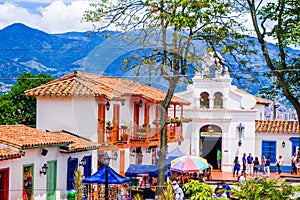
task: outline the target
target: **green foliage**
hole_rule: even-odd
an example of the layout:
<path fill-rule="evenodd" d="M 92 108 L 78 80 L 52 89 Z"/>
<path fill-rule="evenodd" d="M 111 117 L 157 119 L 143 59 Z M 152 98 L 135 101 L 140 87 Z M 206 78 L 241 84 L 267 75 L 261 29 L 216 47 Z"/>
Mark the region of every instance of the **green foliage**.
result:
<path fill-rule="evenodd" d="M 114 26 L 125 32 L 139 29 L 133 33 L 135 38 L 127 38 L 129 47 L 131 42 L 137 42 L 140 48 L 134 52 L 130 52 L 131 56 L 123 60 L 123 70 L 131 69 L 135 72 L 137 76 L 141 75 L 140 68 L 146 68 L 149 72 L 150 76 L 161 76 L 169 82 L 168 91 L 164 100 L 160 108 L 161 110 L 160 115 L 161 124 L 165 124 L 166 115 L 165 112 L 169 105 L 177 85 L 181 81 L 190 81 L 189 73 L 195 74 L 196 70 L 201 69 L 203 61 L 202 57 L 207 53 L 205 49 L 211 48 L 212 53 L 223 49 L 223 53 L 234 55 L 240 54 L 244 55 L 249 52 L 248 48 L 251 44 L 242 33 L 246 30 L 238 19 L 244 8 L 242 4 L 229 1 L 217 0 L 196 0 L 192 1 L 188 0 L 121 0 L 111 1 L 103 0 L 99 3 L 91 3 L 91 9 L 84 13 L 83 20 L 91 22 L 99 22 L 100 26 L 96 31 Z M 160 153 L 158 179 L 158 186 L 164 185 L 164 172 L 166 161 L 166 149 L 167 143 L 166 128 L 161 128 Z M 245 65 L 246 61 L 243 56 L 235 57 L 239 65 Z M 195 44 L 195 40 L 202 40 L 206 47 L 200 47 Z M 136 52 L 143 52 L 144 56 L 134 56 Z M 162 187 L 158 187 L 158 195 L 162 194 Z M 221 59 L 215 56 L 215 60 L 219 65 Z"/>
<path fill-rule="evenodd" d="M 250 40 L 244 40 L 246 36 L 242 33 L 247 30 L 237 20 L 244 10 L 244 5 L 227 2 L 219 0 L 215 1 L 206 0 L 186 1 L 162 0 L 154 0 L 140 1 L 136 0 L 130 1 L 105 1 L 90 4 L 91 9 L 85 12 L 83 19 L 87 21 L 96 22 L 101 22 L 100 28 L 96 30 L 109 28 L 111 26 L 117 26 L 120 30 L 127 31 L 138 29 L 142 30 L 136 34 L 136 38 L 127 38 L 128 41 L 138 41 L 140 45 L 140 51 L 145 50 L 145 55 L 141 56 L 130 56 L 124 60 L 122 70 L 144 67 L 149 68 L 158 74 L 152 75 L 164 75 L 167 80 L 171 74 L 176 75 L 180 74 L 185 76 L 189 72 L 199 70 L 196 67 L 192 70 L 188 70 L 187 66 L 191 67 L 200 65 L 201 59 L 197 53 L 198 50 L 194 43 L 195 40 L 203 40 L 212 52 L 218 49 L 224 53 L 233 55 L 238 54 L 244 55 L 250 51 L 248 47 L 252 44 Z M 241 57 L 235 60 L 241 65 L 245 66 L 246 60 Z M 166 35 L 166 29 L 175 31 Z M 135 70 L 136 74 L 140 75 L 139 70 Z M 235 15 L 231 15 L 234 10 Z M 206 52 L 201 52 L 203 56 Z"/>
<path fill-rule="evenodd" d="M 0 95 L 0 124 L 4 125 L 5 124 L 23 124 L 35 127 L 36 123 L 36 99 L 33 97 L 26 97 L 24 91 L 31 89 L 49 81 L 54 79 L 52 76 L 44 74 L 35 75 L 31 73 L 25 72 L 20 74 L 17 80 L 17 84 L 12 87 L 8 94 L 4 94 Z"/>
<path fill-rule="evenodd" d="M 244 184 L 239 184 L 237 188 L 232 188 L 232 194 L 239 199 L 243 200 L 244 199 L 268 200 L 279 200 L 286 199 L 284 200 L 293 199 L 294 192 L 299 192 L 300 190 L 299 186 L 291 186 L 293 185 L 286 183 L 288 182 L 283 182 L 281 183 L 279 179 L 261 179 L 255 178 L 257 179 L 251 179 L 247 180 Z"/>
<path fill-rule="evenodd" d="M 261 46 L 262 52 L 266 61 L 267 67 L 271 70 L 272 74 L 276 77 L 278 82 L 277 87 L 278 85 L 285 96 L 293 105 L 297 112 L 299 123 L 300 121 L 300 104 L 299 100 L 300 96 L 300 84 L 299 80 L 300 76 L 300 55 L 291 54 L 292 50 L 288 47 L 299 46 L 300 42 L 300 23 L 294 23 L 299 21 L 300 1 L 285 1 L 287 0 L 270 1 L 263 5 L 256 5 L 256 1 L 252 0 L 247 0 L 256 35 Z M 271 53 L 268 45 L 267 47 L 265 39 L 268 38 L 276 42 L 277 51 Z"/>
<path fill-rule="evenodd" d="M 174 198 L 174 194 L 173 189 L 171 183 L 172 182 L 168 182 L 167 187 L 163 192 L 161 198 L 161 200 L 173 200 Z"/>
<path fill-rule="evenodd" d="M 76 192 L 75 196 L 75 200 L 82 200 L 84 196 L 84 185 L 82 183 L 82 176 L 81 171 L 78 167 L 77 169 L 74 173 L 74 180 L 73 185 Z"/>
<path fill-rule="evenodd" d="M 209 200 L 214 199 L 213 196 L 213 191 L 212 187 L 208 185 L 205 183 L 201 182 L 198 180 L 192 180 L 185 184 L 184 184 L 183 188 L 186 190 L 186 194 L 191 194 L 191 200 Z"/>
<path fill-rule="evenodd" d="M 142 196 L 140 196 L 142 195 L 138 193 L 134 195 L 132 199 L 135 200 L 143 200 Z"/>

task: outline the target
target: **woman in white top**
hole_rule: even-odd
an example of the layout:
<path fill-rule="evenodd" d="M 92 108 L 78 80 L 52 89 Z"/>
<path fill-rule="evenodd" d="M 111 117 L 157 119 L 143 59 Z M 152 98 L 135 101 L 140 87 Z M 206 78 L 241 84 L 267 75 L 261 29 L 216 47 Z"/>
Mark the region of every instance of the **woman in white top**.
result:
<path fill-rule="evenodd" d="M 283 163 L 284 162 L 281 155 L 279 155 L 279 157 L 276 162 L 278 170 L 278 173 L 281 174 L 281 171 Z"/>

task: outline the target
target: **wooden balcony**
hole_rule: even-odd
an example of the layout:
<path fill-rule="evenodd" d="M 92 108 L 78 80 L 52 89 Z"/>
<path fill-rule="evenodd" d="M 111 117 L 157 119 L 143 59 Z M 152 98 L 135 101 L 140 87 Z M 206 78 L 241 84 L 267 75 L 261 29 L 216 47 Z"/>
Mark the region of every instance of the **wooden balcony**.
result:
<path fill-rule="evenodd" d="M 133 131 L 131 135 L 130 142 L 132 146 L 155 146 L 159 145 L 160 135 L 160 130 L 159 126 L 154 127 L 144 126 L 139 126 L 141 127 L 137 127 L 133 128 Z"/>
<path fill-rule="evenodd" d="M 103 142 L 99 143 L 103 146 L 100 149 L 111 146 L 115 146 L 118 148 L 124 148 L 132 146 L 158 146 L 160 143 L 160 129 L 159 125 L 155 125 L 155 127 L 145 126 L 126 128 L 127 129 L 121 128 L 116 128 L 111 130 L 106 128 L 103 133 L 102 133 L 104 137 Z M 183 141 L 182 130 L 182 126 L 174 124 L 168 125 L 167 130 L 168 143 L 179 142 Z"/>
<path fill-rule="evenodd" d="M 168 137 L 167 142 L 169 143 L 178 142 L 182 142 L 184 139 L 182 133 L 182 125 L 178 125 L 180 126 L 171 126 L 167 127 L 167 131 Z"/>

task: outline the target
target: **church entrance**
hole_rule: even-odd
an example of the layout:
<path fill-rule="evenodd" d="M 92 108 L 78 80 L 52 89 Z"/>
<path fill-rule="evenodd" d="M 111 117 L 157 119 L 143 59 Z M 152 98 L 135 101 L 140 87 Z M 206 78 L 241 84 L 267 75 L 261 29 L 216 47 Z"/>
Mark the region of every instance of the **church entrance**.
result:
<path fill-rule="evenodd" d="M 206 125 L 200 129 L 200 156 L 206 159 L 213 167 L 213 169 L 218 169 L 217 158 L 217 154 L 218 148 L 222 153 L 222 131 L 220 127 L 213 125 Z"/>

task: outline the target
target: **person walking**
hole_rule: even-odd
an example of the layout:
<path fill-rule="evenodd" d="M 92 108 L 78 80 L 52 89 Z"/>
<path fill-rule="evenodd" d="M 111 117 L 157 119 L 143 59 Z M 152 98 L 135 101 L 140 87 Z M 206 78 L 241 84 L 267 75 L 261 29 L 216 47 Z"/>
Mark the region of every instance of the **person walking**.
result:
<path fill-rule="evenodd" d="M 253 156 L 251 154 L 250 152 L 247 158 L 247 174 L 251 175 L 249 176 L 254 176 L 253 171 Z"/>
<path fill-rule="evenodd" d="M 265 170 L 266 178 L 269 178 L 270 176 L 270 157 L 268 156 L 265 161 Z"/>
<path fill-rule="evenodd" d="M 266 176 L 266 165 L 265 164 L 267 160 L 265 156 L 264 157 L 263 155 L 261 165 L 262 165 L 263 175 L 265 179 Z"/>
<path fill-rule="evenodd" d="M 296 166 L 297 162 L 297 156 L 295 152 L 291 158 L 292 166 L 292 175 L 293 173 L 297 174 L 297 170 Z"/>
<path fill-rule="evenodd" d="M 236 174 L 237 178 L 240 170 L 240 163 L 237 155 L 234 160 L 233 176 L 234 178 Z"/>
<path fill-rule="evenodd" d="M 151 189 L 150 184 L 146 184 L 146 188 L 144 190 L 143 196 L 145 200 L 154 200 L 155 198 L 155 192 Z"/>
<path fill-rule="evenodd" d="M 221 168 L 221 152 L 219 148 L 217 150 L 217 158 L 216 156 L 217 162 L 217 167 L 219 171 Z"/>
<path fill-rule="evenodd" d="M 281 155 L 280 154 L 276 162 L 277 167 L 279 175 L 280 173 L 281 175 L 282 170 L 281 172 L 282 166 L 284 162 Z"/>
<path fill-rule="evenodd" d="M 255 157 L 254 161 L 253 162 L 253 167 L 255 175 L 255 177 L 258 177 L 259 165 L 260 164 L 259 161 L 258 157 Z"/>
<path fill-rule="evenodd" d="M 172 184 L 173 190 L 175 194 L 175 200 L 182 200 L 184 199 L 184 195 L 183 191 L 175 180 L 174 182 L 173 180 Z"/>
<path fill-rule="evenodd" d="M 242 158 L 243 170 L 246 174 L 246 168 L 247 164 L 246 153 L 244 153 Z"/>

